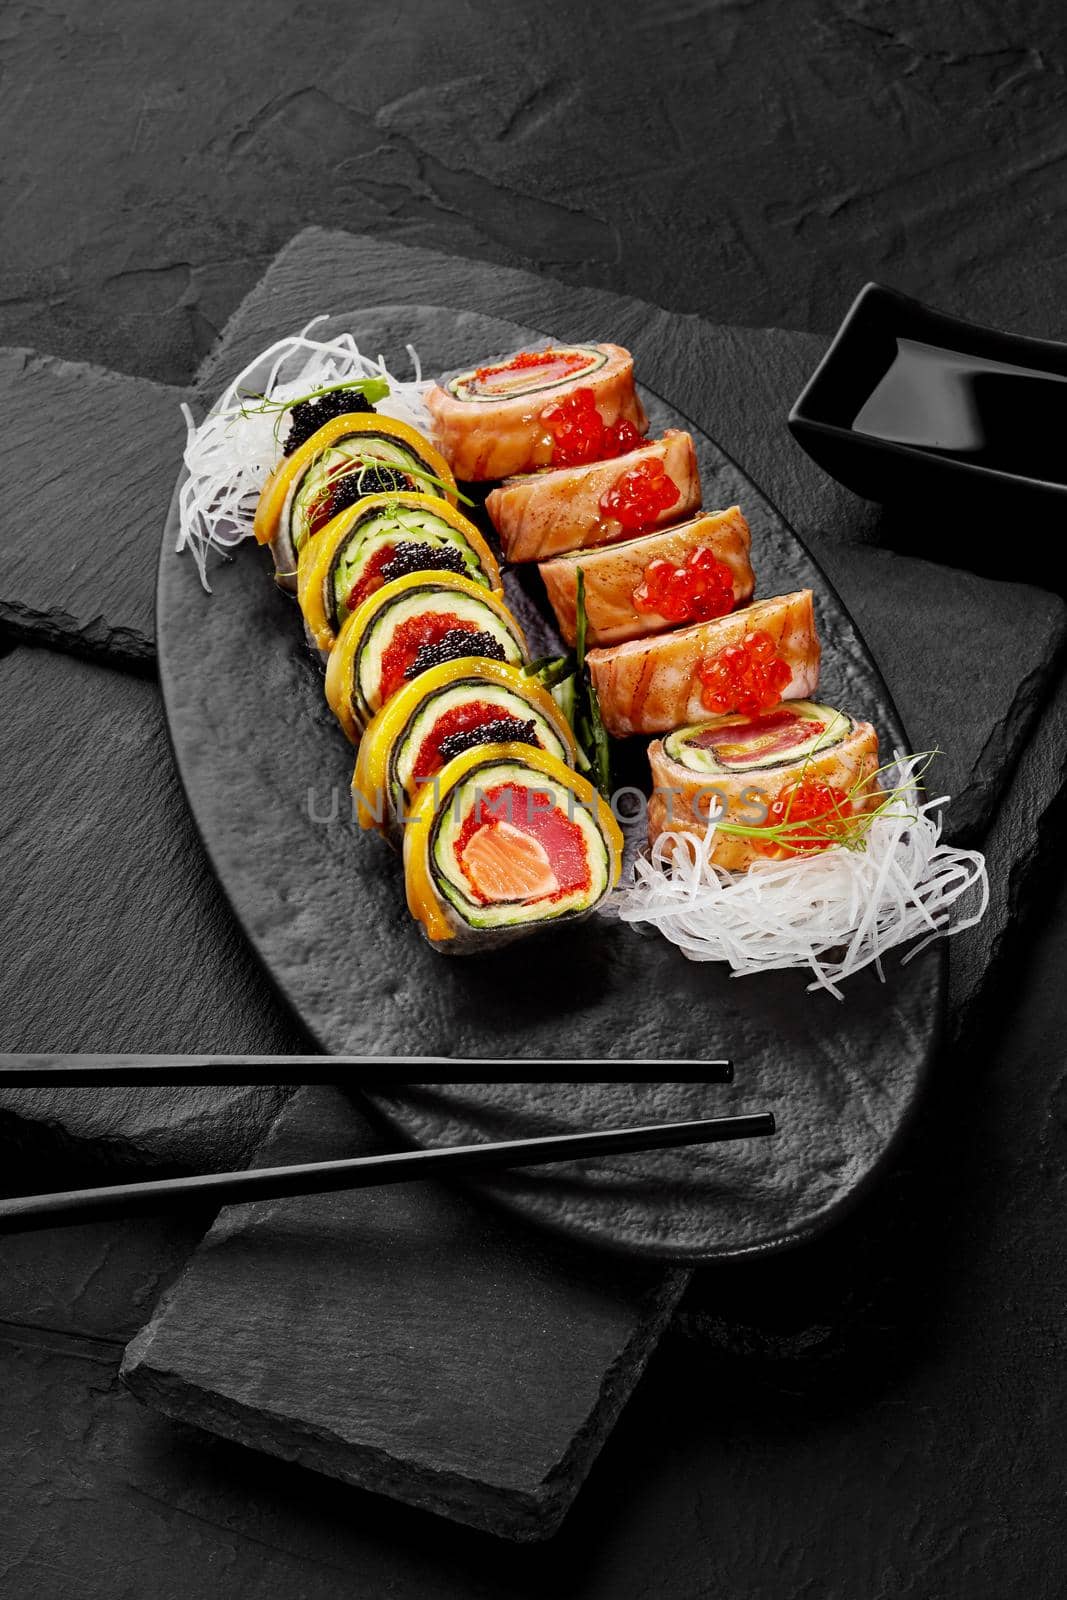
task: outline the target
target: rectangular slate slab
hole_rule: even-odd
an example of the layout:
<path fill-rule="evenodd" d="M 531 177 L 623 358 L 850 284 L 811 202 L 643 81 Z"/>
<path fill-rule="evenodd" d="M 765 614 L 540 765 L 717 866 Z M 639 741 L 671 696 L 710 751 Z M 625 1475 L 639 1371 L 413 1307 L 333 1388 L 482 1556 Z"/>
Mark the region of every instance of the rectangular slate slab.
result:
<path fill-rule="evenodd" d="M 122 1375 L 136 1395 L 167 1414 L 352 1483 L 511 1539 L 543 1539 L 558 1527 L 681 1296 L 688 1274 L 587 1252 L 524 1229 L 457 1190 L 424 1183 L 225 1209 L 152 1320 L 128 1348 Z M 335 1089 L 306 1089 L 294 1096 L 256 1156 L 262 1164 L 336 1158 L 390 1147 L 350 1101 Z"/>
<path fill-rule="evenodd" d="M 51 651 L 19 649 L 0 661 L 0 724 L 5 912 L 0 928 L 0 1051 L 252 1049 L 272 1054 L 307 1048 L 304 1036 L 272 991 L 235 928 L 203 856 L 174 773 L 157 690 L 145 681 Z M 67 1166 L 74 1161 L 239 1165 L 284 1100 L 281 1089 L 156 1089 L 0 1091 L 0 1140 L 39 1160 L 49 1150 Z"/>
<path fill-rule="evenodd" d="M 4 569 L 0 592 L 0 627 L 17 637 L 150 670 L 153 657 L 154 578 L 159 540 L 184 442 L 184 425 L 178 408 L 185 391 L 21 349 L 1 349 L 0 354 L 0 459 L 5 485 L 3 520 Z"/>
<path fill-rule="evenodd" d="M 953 941 L 950 967 L 949 1012 L 952 1035 L 965 1048 L 981 1049 L 983 1027 L 1001 1021 L 1005 994 L 998 978 L 1000 967 L 1019 957 L 1020 931 L 1035 931 L 1031 903 L 1048 885 L 1047 873 L 1063 861 L 1063 825 L 1067 800 L 1067 675 L 1059 676 L 1036 733 L 1023 752 L 983 845 L 990 867 L 990 906 L 982 922 Z"/>

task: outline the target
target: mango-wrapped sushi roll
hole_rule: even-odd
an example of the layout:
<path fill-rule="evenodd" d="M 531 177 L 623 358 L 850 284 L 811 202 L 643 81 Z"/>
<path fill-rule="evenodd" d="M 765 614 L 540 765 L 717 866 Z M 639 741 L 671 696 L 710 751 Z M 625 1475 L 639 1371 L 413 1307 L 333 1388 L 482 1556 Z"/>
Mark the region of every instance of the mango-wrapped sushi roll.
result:
<path fill-rule="evenodd" d="M 444 499 L 419 493 L 383 493 L 364 497 L 332 519 L 315 538 L 305 542 L 298 561 L 298 598 L 310 637 L 322 653 L 331 650 L 346 618 L 371 594 L 389 582 L 413 572 L 439 570 L 466 577 L 497 594 L 503 594 L 497 560 L 475 526 Z"/>
<path fill-rule="evenodd" d="M 518 667 L 492 659 L 466 658 L 437 665 L 408 683 L 376 714 L 361 740 L 352 784 L 361 827 L 379 829 L 395 842 L 403 834 L 403 822 L 422 787 L 433 780 L 454 757 L 478 745 L 518 742 L 544 751 L 573 768 L 579 758 L 570 726 L 554 699 Z"/>
<path fill-rule="evenodd" d="M 433 419 L 433 440 L 460 480 L 487 481 L 617 454 L 638 444 L 649 423 L 634 388 L 633 359 L 627 350 L 611 343 L 564 345 L 555 343 L 536 350 L 524 350 L 442 378 L 425 399 Z"/>
<path fill-rule="evenodd" d="M 605 727 L 613 735 L 652 734 L 669 731 L 721 713 L 768 709 L 782 699 L 808 699 L 817 687 L 820 656 L 811 591 L 807 590 L 759 601 L 734 613 L 667 633 L 590 651 L 586 658 Z"/>
<path fill-rule="evenodd" d="M 592 786 L 553 755 L 518 742 L 475 747 L 453 758 L 418 795 L 404 831 L 404 864 L 408 904 L 434 948 L 450 954 L 490 949 L 550 924 L 555 925 L 587 915 L 617 885 L 624 841 L 611 810 Z"/>
<path fill-rule="evenodd" d="M 700 474 L 690 433 L 668 428 L 660 438 L 613 459 L 509 479 L 486 497 L 486 510 L 500 536 L 506 558 L 511 562 L 541 561 L 565 551 L 599 545 L 683 520 L 701 507 Z"/>
<path fill-rule="evenodd" d="M 722 715 L 674 732 L 648 746 L 653 788 L 648 814 L 650 844 L 666 830 L 706 834 L 712 812 L 725 822 L 750 828 L 776 822 L 791 824 L 777 842 L 720 831 L 714 835 L 710 860 L 724 868 L 740 872 L 762 857 L 800 853 L 832 841 L 834 827 L 880 803 L 881 795 L 874 780 L 879 767 L 878 740 L 873 726 L 825 705 L 803 700 L 781 704 L 753 715 Z"/>
<path fill-rule="evenodd" d="M 569 552 L 539 565 L 564 641 L 572 648 L 576 641 L 578 572 L 583 573 L 588 645 L 608 645 L 690 622 L 728 613 L 752 598 L 754 577 L 749 555 L 751 539 L 749 527 L 738 506 L 725 511 L 703 514 L 659 532 L 589 550 Z"/>
<path fill-rule="evenodd" d="M 369 596 L 344 622 L 327 662 L 325 686 L 327 700 L 349 738 L 356 743 L 365 725 L 406 683 L 443 662 L 470 657 L 484 657 L 519 665 L 525 660 L 526 644 L 521 629 L 502 599 L 479 584 L 449 572 L 415 573 L 393 581 Z"/>
<path fill-rule="evenodd" d="M 272 549 L 278 584 L 294 592 L 297 587 L 297 564 L 302 547 L 338 513 L 364 496 L 379 492 L 432 492 L 455 504 L 455 481 L 446 462 L 419 432 L 403 422 L 379 415 L 353 412 L 332 418 L 280 463 L 261 492 L 254 519 L 255 538 Z"/>

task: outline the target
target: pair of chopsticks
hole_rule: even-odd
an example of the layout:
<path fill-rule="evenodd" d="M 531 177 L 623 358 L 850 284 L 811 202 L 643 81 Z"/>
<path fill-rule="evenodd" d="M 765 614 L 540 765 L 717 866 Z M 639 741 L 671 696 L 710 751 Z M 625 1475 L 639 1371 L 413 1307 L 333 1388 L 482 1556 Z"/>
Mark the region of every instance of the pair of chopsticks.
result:
<path fill-rule="evenodd" d="M 0 1234 L 194 1206 L 229 1204 L 362 1188 L 429 1179 L 450 1179 L 488 1172 L 639 1151 L 716 1143 L 772 1135 L 776 1125 L 772 1113 L 763 1112 L 434 1149 L 422 1149 L 277 1167 L 162 1179 L 87 1189 L 0 1199 Z M 119 1083 L 226 1082 L 221 1076 L 177 1076 L 181 1071 L 204 1073 L 203 1061 L 169 1065 L 130 1057 L 116 1077 L 118 1058 L 109 1058 L 111 1066 L 84 1060 L 11 1063 L 0 1065 L 0 1085 Z M 730 1062 L 704 1063 L 704 1081 L 732 1081 Z M 354 1058 L 333 1058 L 338 1069 L 326 1081 L 337 1081 L 343 1064 L 345 1081 L 351 1083 Z M 287 1066 L 288 1075 L 254 1081 L 294 1082 L 292 1058 L 274 1058 Z M 585 1063 L 583 1069 L 623 1065 L 619 1062 Z M 309 1081 L 324 1082 L 322 1060 Z M 428 1065 L 427 1061 L 404 1060 L 401 1066 Z M 249 1082 L 246 1068 L 233 1082 Z M 380 1070 L 384 1062 L 378 1058 L 366 1063 Z M 433 1065 L 469 1065 L 451 1060 Z"/>

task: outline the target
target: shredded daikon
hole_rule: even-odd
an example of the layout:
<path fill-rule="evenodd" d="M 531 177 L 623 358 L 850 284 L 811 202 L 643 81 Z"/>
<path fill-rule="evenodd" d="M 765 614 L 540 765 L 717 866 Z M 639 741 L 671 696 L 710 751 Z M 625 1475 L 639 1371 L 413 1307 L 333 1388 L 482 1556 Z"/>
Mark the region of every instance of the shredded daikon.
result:
<path fill-rule="evenodd" d="M 262 486 L 280 458 L 287 424 L 276 402 L 293 401 L 329 385 L 364 378 L 383 378 L 389 385 L 388 397 L 374 403 L 377 412 L 426 432 L 430 418 L 423 400 L 432 383 L 422 378 L 421 363 L 412 345 L 406 347 L 415 375 L 402 381 L 389 372 L 381 355 L 375 360 L 361 353 L 351 333 L 320 340 L 311 336 L 312 330 L 327 318 L 319 315 L 299 333 L 283 339 L 255 358 L 234 380 L 199 426 L 187 404 L 181 407 L 188 428 L 184 457 L 187 475 L 179 494 L 180 526 L 176 550 L 190 550 L 205 588 L 209 590 L 207 563 L 209 550 L 224 553 L 252 533 L 255 508 Z M 256 409 L 265 400 L 276 403 L 269 409 Z"/>
<path fill-rule="evenodd" d="M 894 790 L 894 802 L 875 815 L 857 848 L 833 847 L 816 854 L 777 861 L 760 860 L 743 873 L 730 872 L 710 863 L 714 829 L 705 837 L 666 831 L 634 866 L 632 883 L 618 891 L 604 909 L 607 914 L 655 927 L 692 961 L 727 961 L 735 976 L 786 968 L 808 968 L 815 976 L 808 989 L 822 988 L 842 1000 L 841 981 L 872 964 L 884 982 L 882 959 L 890 949 L 921 939 L 902 959 L 907 963 L 936 938 L 953 935 L 981 920 L 989 900 L 988 875 L 982 853 L 941 844 L 942 810 L 948 797 L 920 801 L 915 769 L 926 758 L 898 753 L 882 787 Z M 952 908 L 971 895 L 971 910 L 953 915 Z"/>

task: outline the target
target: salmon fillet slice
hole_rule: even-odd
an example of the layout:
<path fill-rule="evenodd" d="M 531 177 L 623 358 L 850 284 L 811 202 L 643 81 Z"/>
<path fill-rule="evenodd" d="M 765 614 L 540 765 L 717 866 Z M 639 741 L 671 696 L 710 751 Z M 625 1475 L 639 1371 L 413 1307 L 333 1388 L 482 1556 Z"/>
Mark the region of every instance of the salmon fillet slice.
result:
<path fill-rule="evenodd" d="M 806 777 L 857 795 L 853 803 L 856 812 L 875 808 L 882 797 L 873 781 L 878 771 L 879 751 L 877 734 L 871 723 L 856 722 L 845 739 L 828 750 L 776 765 L 770 772 L 751 769 L 736 773 L 698 774 L 668 756 L 661 741 L 653 740 L 648 751 L 654 788 L 648 807 L 648 836 L 651 844 L 666 830 L 706 834 L 709 810 L 725 806 L 727 819 L 751 825 L 755 819 L 755 804 L 769 805 L 784 786 Z M 749 838 L 722 833 L 715 836 L 710 860 L 729 871 L 743 871 L 761 856 L 755 842 Z"/>
<path fill-rule="evenodd" d="M 679 491 L 678 500 L 655 516 L 650 526 L 662 527 L 682 520 L 700 508 L 701 498 L 699 471 L 691 435 L 681 430 L 667 429 L 662 437 L 622 456 L 580 466 L 543 472 L 507 481 L 487 496 L 486 509 L 500 537 L 505 555 L 512 562 L 539 561 L 565 551 L 601 545 L 633 534 L 601 509 L 601 500 L 622 475 L 645 461 L 656 460 Z"/>
<path fill-rule="evenodd" d="M 738 506 L 723 511 L 701 515 L 662 531 L 543 562 L 539 567 L 565 643 L 573 647 L 576 641 L 578 571 L 583 572 L 588 645 L 609 645 L 667 629 L 675 625 L 664 617 L 637 611 L 632 598 L 650 563 L 660 559 L 681 567 L 693 551 L 706 547 L 731 570 L 735 606 L 745 604 L 753 593 L 754 577 L 749 555 L 751 536 L 748 525 Z"/>
<path fill-rule="evenodd" d="M 539 899 L 556 892 L 559 883 L 546 850 L 538 840 L 507 822 L 488 821 L 473 834 L 463 849 L 461 867 L 475 891 L 486 901 L 496 903 Z"/>
<path fill-rule="evenodd" d="M 429 391 L 425 401 L 432 417 L 432 438 L 458 478 L 467 481 L 489 481 L 538 470 L 551 464 L 555 440 L 542 419 L 544 409 L 582 389 L 591 390 L 596 409 L 606 428 L 627 420 L 643 435 L 649 423 L 634 387 L 633 358 L 625 348 L 607 342 L 587 346 L 562 346 L 562 350 L 586 349 L 602 357 L 602 364 L 593 371 L 580 371 L 570 380 L 559 381 L 549 368 L 541 378 L 534 368 L 525 387 L 497 394 L 485 393 L 470 398 L 464 379 L 473 378 L 480 369 L 443 379 Z"/>
<path fill-rule="evenodd" d="M 791 679 L 780 692 L 782 700 L 812 697 L 818 682 L 820 648 L 815 629 L 812 591 L 806 590 L 763 600 L 728 615 L 668 633 L 590 651 L 587 660 L 605 726 L 611 735 L 656 734 L 708 719 L 710 713 L 702 698 L 702 684 L 698 674 L 701 664 L 728 646 L 739 645 L 749 631 L 761 631 L 771 636 L 777 654 L 791 669 Z"/>

